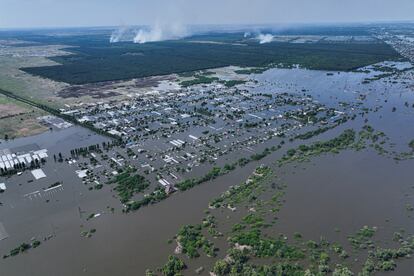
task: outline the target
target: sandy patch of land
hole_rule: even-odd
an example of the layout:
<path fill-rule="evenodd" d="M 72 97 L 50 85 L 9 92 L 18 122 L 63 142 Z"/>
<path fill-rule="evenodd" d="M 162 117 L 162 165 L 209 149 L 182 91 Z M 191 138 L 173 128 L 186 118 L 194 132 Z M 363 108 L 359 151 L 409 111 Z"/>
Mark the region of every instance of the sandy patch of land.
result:
<path fill-rule="evenodd" d="M 18 115 L 26 113 L 26 110 L 23 108 L 16 105 L 10 104 L 0 104 L 0 119 L 1 119 Z"/>

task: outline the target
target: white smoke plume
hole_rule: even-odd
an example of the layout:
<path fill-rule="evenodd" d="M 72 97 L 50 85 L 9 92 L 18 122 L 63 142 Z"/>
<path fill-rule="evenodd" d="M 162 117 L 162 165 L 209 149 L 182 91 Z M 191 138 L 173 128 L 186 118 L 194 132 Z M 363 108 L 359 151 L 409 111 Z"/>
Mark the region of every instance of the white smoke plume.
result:
<path fill-rule="evenodd" d="M 122 27 L 112 32 L 110 39 L 110 43 L 115 43 L 123 41 L 131 41 L 135 43 L 141 43 L 154 42 L 168 40 L 174 40 L 184 38 L 190 36 L 192 32 L 184 25 L 179 23 L 165 24 L 156 23 L 152 26 L 143 27 L 139 28 L 129 27 Z"/>
<path fill-rule="evenodd" d="M 273 41 L 274 37 L 272 34 L 260 34 L 255 38 L 258 39 L 260 44 L 262 44 L 269 43 Z"/>
<path fill-rule="evenodd" d="M 114 31 L 111 35 L 110 39 L 110 43 L 116 43 L 122 40 L 123 38 L 123 37 L 128 30 L 128 28 L 126 27 L 122 27 Z"/>
<path fill-rule="evenodd" d="M 176 40 L 188 37 L 197 34 L 202 34 L 212 32 L 226 33 L 227 32 L 244 32 L 244 38 L 255 39 L 261 44 L 269 43 L 275 40 L 275 36 L 270 33 L 262 33 L 259 27 L 254 26 L 252 27 L 241 26 L 229 27 L 226 28 L 222 26 L 192 26 L 182 24 L 175 21 L 174 23 L 168 22 L 161 23 L 158 21 L 154 25 L 150 26 L 137 27 L 127 26 L 123 26 L 112 32 L 110 39 L 110 43 L 125 42 L 132 42 L 141 44 L 151 42 L 155 42 L 169 40 Z"/>
<path fill-rule="evenodd" d="M 169 24 L 163 24 L 157 23 L 151 27 L 145 29 L 143 28 L 139 30 L 134 38 L 133 42 L 142 44 L 142 43 L 162 41 L 169 40 L 174 40 L 183 38 L 191 35 L 186 26 L 177 23 Z"/>

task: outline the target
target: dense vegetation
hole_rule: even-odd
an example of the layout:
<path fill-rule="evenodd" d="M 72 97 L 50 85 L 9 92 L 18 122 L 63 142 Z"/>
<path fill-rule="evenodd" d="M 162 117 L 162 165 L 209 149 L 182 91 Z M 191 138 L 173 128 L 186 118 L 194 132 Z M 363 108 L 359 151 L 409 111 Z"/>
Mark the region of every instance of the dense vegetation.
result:
<path fill-rule="evenodd" d="M 182 248 L 182 252 L 186 254 L 190 258 L 200 257 L 198 249 L 202 249 L 206 255 L 212 257 L 216 255 L 216 249 L 213 244 L 204 237 L 201 232 L 202 228 L 201 225 L 191 226 L 193 225 L 185 225 L 179 230 L 177 237 L 177 241 Z"/>
<path fill-rule="evenodd" d="M 126 212 L 135 211 L 141 208 L 141 207 L 156 203 L 161 201 L 167 198 L 169 196 L 168 195 L 163 187 L 158 187 L 156 190 L 149 194 L 145 195 L 143 199 L 135 201 L 130 201 L 126 203 L 126 208 L 122 211 Z"/>
<path fill-rule="evenodd" d="M 118 193 L 118 197 L 119 196 L 122 203 L 126 203 L 136 194 L 142 192 L 149 187 L 149 182 L 142 176 L 135 173 L 135 170 L 129 169 L 116 176 L 114 181 L 117 185 L 115 189 Z"/>
<path fill-rule="evenodd" d="M 143 44 L 123 43 L 109 44 L 104 36 L 94 36 L 87 40 L 88 36 L 57 37 L 50 38 L 40 37 L 31 38 L 44 43 L 55 43 L 64 44 L 77 47 L 66 49 L 73 54 L 71 55 L 50 58 L 62 65 L 42 67 L 22 68 L 26 72 L 55 80 L 73 84 L 82 84 L 87 83 L 185 72 L 233 65 L 245 67 L 260 67 L 282 63 L 287 66 L 297 64 L 313 69 L 336 70 L 351 70 L 385 60 L 392 60 L 400 57 L 389 45 L 377 42 L 367 43 L 322 43 L 306 44 L 276 43 L 260 44 L 253 40 L 243 40 L 242 35 L 229 34 L 227 38 L 223 35 L 217 38 L 227 43 L 216 44 L 206 43 L 193 43 L 190 39 Z M 200 36 L 197 40 L 210 40 L 215 38 L 211 36 L 206 37 Z"/>
<path fill-rule="evenodd" d="M 356 139 L 356 135 L 355 131 L 351 129 L 347 129 L 341 134 L 337 137 L 327 141 L 321 142 L 317 142 L 308 146 L 306 145 L 301 145 L 296 149 L 289 149 L 285 155 L 277 162 L 281 165 L 294 161 L 302 161 L 306 160 L 310 157 L 329 152 L 336 153 L 340 151 L 348 148 L 354 144 Z"/>
<path fill-rule="evenodd" d="M 322 127 L 315 130 L 306 132 L 307 133 L 297 135 L 295 138 L 296 139 L 306 140 L 311 138 L 315 136 L 317 136 L 331 129 L 333 127 Z"/>
<path fill-rule="evenodd" d="M 274 239 L 266 239 L 261 237 L 261 231 L 258 229 L 254 229 L 249 231 L 239 233 L 230 238 L 231 242 L 236 244 L 248 246 L 252 252 L 253 256 L 261 258 L 268 257 L 275 257 L 285 259 L 294 260 L 298 260 L 304 258 L 304 254 L 301 249 L 294 246 L 288 245 L 286 240 L 281 237 Z"/>
<path fill-rule="evenodd" d="M 168 262 L 161 268 L 161 273 L 166 276 L 172 276 L 179 275 L 180 271 L 184 269 L 186 266 L 183 261 L 178 258 L 174 256 L 169 256 Z M 147 272 L 147 275 L 152 275 L 152 273 L 151 272 Z"/>
<path fill-rule="evenodd" d="M 193 187 L 206 182 L 212 180 L 225 173 L 221 168 L 217 167 L 213 167 L 208 173 L 203 176 L 199 178 L 187 179 L 183 181 L 176 184 L 175 187 L 182 191 L 184 191 L 192 188 Z"/>
<path fill-rule="evenodd" d="M 255 161 L 259 161 L 282 147 L 279 144 L 278 146 L 273 146 L 270 148 L 266 148 L 261 152 L 251 155 L 250 158 L 242 158 L 232 164 L 225 164 L 223 168 L 217 167 L 213 167 L 208 173 L 201 177 L 197 178 L 187 179 L 176 184 L 175 187 L 182 191 L 188 190 L 196 186 L 204 183 L 208 181 L 213 180 L 219 176 L 224 175 L 232 171 L 237 168 L 237 166 L 243 167 L 249 163 Z"/>
<path fill-rule="evenodd" d="M 209 84 L 215 81 L 217 81 L 220 79 L 216 77 L 215 77 L 197 76 L 195 79 L 181 82 L 180 85 L 184 87 L 188 87 L 193 85 L 204 84 Z"/>

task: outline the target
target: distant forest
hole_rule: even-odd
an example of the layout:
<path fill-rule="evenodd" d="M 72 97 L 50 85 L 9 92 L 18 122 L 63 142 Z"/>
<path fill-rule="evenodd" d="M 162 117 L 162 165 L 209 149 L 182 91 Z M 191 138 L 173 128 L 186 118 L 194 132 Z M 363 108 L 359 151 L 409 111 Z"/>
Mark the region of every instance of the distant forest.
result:
<path fill-rule="evenodd" d="M 257 41 L 244 39 L 242 33 L 200 35 L 195 37 L 174 41 L 169 41 L 141 44 L 136 44 L 128 42 L 109 44 L 107 34 L 98 34 L 63 36 L 53 36 L 33 35 L 30 40 L 44 44 L 62 44 L 76 47 L 67 49 L 72 55 L 50 58 L 61 64 L 56 66 L 21 68 L 26 72 L 70 84 L 81 84 L 105 81 L 126 79 L 185 72 L 234 65 L 244 67 L 259 67 L 282 63 L 287 66 L 297 64 L 310 69 L 341 71 L 348 71 L 386 60 L 395 60 L 401 58 L 398 53 L 386 44 L 379 41 L 365 42 L 344 42 L 292 43 L 274 42 L 260 45 Z"/>

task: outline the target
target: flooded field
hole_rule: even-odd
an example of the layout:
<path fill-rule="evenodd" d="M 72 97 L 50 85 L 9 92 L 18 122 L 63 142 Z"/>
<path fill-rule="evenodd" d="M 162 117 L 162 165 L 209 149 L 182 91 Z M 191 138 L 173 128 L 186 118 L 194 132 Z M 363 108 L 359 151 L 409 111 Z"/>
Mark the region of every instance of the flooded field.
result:
<path fill-rule="evenodd" d="M 413 212 L 414 196 L 412 167 L 414 163 L 410 142 L 414 139 L 414 129 L 411 125 L 414 112 L 413 70 L 406 64 L 382 64 L 396 68 L 393 75 L 378 79 L 379 72 L 373 67 L 359 72 L 340 73 L 297 69 L 272 69 L 262 74 L 252 75 L 249 83 L 240 85 L 242 96 L 233 90 L 216 90 L 220 98 L 234 101 L 234 107 L 247 110 L 242 119 L 265 118 L 263 124 L 247 128 L 236 123 L 237 118 L 222 120 L 228 110 L 212 103 L 217 100 L 205 91 L 199 94 L 191 90 L 184 101 L 197 106 L 198 97 L 207 99 L 205 106 L 221 115 L 208 124 L 209 116 L 205 115 L 175 121 L 197 123 L 179 130 L 153 121 L 152 134 L 145 136 L 145 130 L 134 130 L 137 140 L 78 155 L 71 152 L 76 149 L 109 142 L 109 139 L 77 126 L 0 143 L 0 150 L 23 153 L 46 148 L 49 156 L 40 167 L 47 177 L 35 180 L 29 169 L 18 175 L 0 177 L 0 182 L 7 184 L 7 190 L 0 195 L 0 234 L 8 236 L 0 242 L 0 254 L 5 255 L 24 242 L 41 241 L 40 246 L 1 260 L 0 275 L 144 275 L 146 269 L 155 270 L 165 263 L 169 255 L 177 256 L 185 262 L 187 269 L 181 272 L 185 275 L 194 275 L 197 268 L 204 267 L 200 275 L 208 275 L 217 261 L 226 258 L 227 250 L 233 246 L 227 239 L 235 233 L 232 228 L 248 214 L 255 214 L 262 199 L 264 203 L 279 185 L 284 194 L 276 213 L 269 216 L 269 209 L 263 208 L 263 217 L 271 220 L 271 226 L 260 228 L 267 237 L 277 237 L 283 233 L 292 244 L 299 232 L 302 239 L 319 241 L 321 237 L 341 244 L 350 256 L 343 260 L 333 256 L 329 262 L 331 273 L 335 264 L 342 263 L 356 273 L 360 271 L 366 260 L 368 251 L 352 248 L 348 238 L 365 226 L 376 228 L 373 240 L 377 246 L 394 248 L 398 245 L 393 237 L 397 231 L 409 236 L 414 234 Z M 145 198 L 142 192 L 134 194 L 125 202 L 120 201 L 117 187 L 109 183 L 120 169 L 131 165 L 150 182 L 149 190 L 153 191 L 160 179 L 168 180 L 178 191 L 165 198 L 133 211 L 127 207 Z M 184 253 L 174 254 L 177 244 L 174 237 L 183 225 L 201 223 L 207 211 L 217 219 L 216 227 L 223 235 L 209 238 L 219 250 L 216 257 L 208 257 L 203 252 L 199 258 L 188 258 Z M 257 202 L 242 201 L 230 207 L 208 209 L 211 200 L 218 197 L 232 186 L 245 183 L 259 165 L 267 166 L 272 172 L 267 180 L 260 184 L 266 191 L 257 195 Z M 297 150 L 287 159 L 286 155 L 290 149 L 336 138 L 348 129 L 353 129 L 357 136 L 353 145 L 342 149 L 323 152 L 301 159 Z M 181 189 L 184 180 L 207 174 L 214 167 L 222 167 L 243 158 L 250 158 L 246 163 L 189 188 Z M 318 109 L 321 114 L 330 109 L 337 110 L 324 119 L 304 120 L 290 115 Z M 401 258 L 396 261 L 395 274 L 408 276 L 414 269 L 413 259 Z M 165 164 L 166 154 L 178 160 L 175 171 Z M 270 93 L 274 99 L 282 101 L 279 106 L 269 106 L 269 98 L 258 93 Z M 137 115 L 144 121 L 153 110 L 147 109 L 141 114 L 121 114 L 128 118 Z M 277 263 L 270 258 L 256 258 L 251 259 L 258 264 Z M 171 149 L 170 141 L 185 140 L 186 146 Z M 179 113 L 161 111 L 163 119 L 179 117 Z M 330 129 L 305 138 L 299 136 L 325 127 Z M 207 154 L 206 162 L 199 162 L 206 150 L 216 146 L 216 152 Z M 268 135 L 267 130 L 284 130 L 284 135 Z M 203 143 L 189 140 L 189 135 L 204 137 Z M 231 127 L 238 130 L 231 135 L 220 129 Z M 179 158 L 186 152 L 197 157 L 186 160 Z M 191 110 L 186 104 L 171 106 L 177 109 Z M 313 264 L 301 259 L 297 262 L 306 267 Z M 77 177 L 84 168 L 87 172 L 85 178 Z M 269 119 L 277 114 L 286 116 L 282 119 Z M 253 110 L 255 101 L 260 104 L 260 110 Z M 264 156 L 252 158 L 255 153 L 264 152 Z M 208 127 L 213 134 L 202 134 Z M 348 118 L 338 123 L 334 122 L 339 118 Z M 162 135 L 167 127 L 169 136 Z M 287 160 L 283 165 L 277 160 Z M 102 112 L 102 119 L 108 113 Z M 274 150 L 265 150 L 274 146 Z"/>

